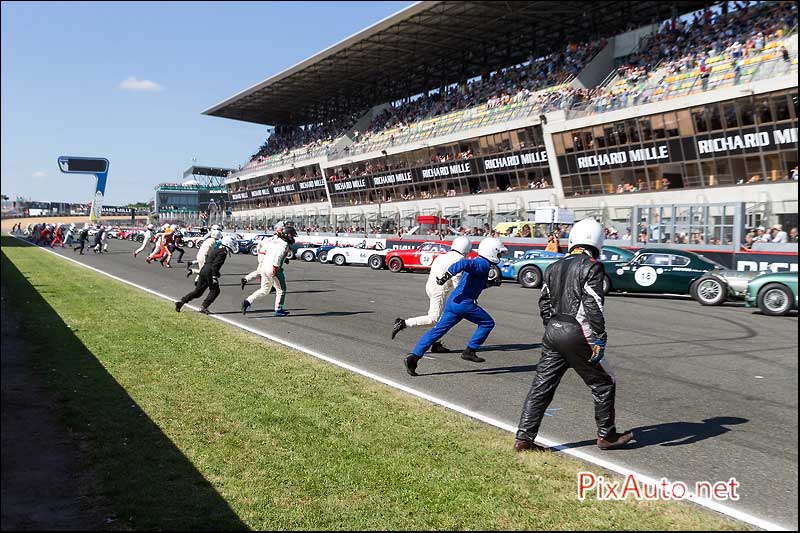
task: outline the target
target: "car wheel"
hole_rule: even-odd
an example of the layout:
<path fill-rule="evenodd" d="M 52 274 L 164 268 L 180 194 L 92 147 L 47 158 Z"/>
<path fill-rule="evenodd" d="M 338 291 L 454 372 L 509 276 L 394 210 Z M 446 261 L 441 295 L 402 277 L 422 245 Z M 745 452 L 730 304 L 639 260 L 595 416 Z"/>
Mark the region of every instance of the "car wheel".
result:
<path fill-rule="evenodd" d="M 313 252 L 309 250 L 310 251 L 306 251 L 301 255 L 302 259 L 307 262 L 311 262 L 314 261 L 315 256 Z"/>
<path fill-rule="evenodd" d="M 254 256 L 257 256 L 258 254 L 258 247 L 254 245 L 249 249 L 249 253 Z"/>
<path fill-rule="evenodd" d="M 611 281 L 608 275 L 604 275 L 602 286 L 602 290 L 604 295 L 607 295 L 611 290 Z"/>
<path fill-rule="evenodd" d="M 522 269 L 518 275 L 519 283 L 525 288 L 537 288 L 541 286 L 542 280 L 542 272 L 537 266 L 527 266 Z"/>
<path fill-rule="evenodd" d="M 292 260 L 294 259 L 294 250 L 290 248 L 289 249 L 287 253 L 286 258 Z"/>
<path fill-rule="evenodd" d="M 492 283 L 496 282 L 494 281 L 499 281 L 501 277 L 501 273 L 498 267 L 494 265 L 490 265 L 490 270 L 488 276 L 488 281 Z"/>
<path fill-rule="evenodd" d="M 328 253 L 327 251 L 323 251 L 319 253 L 317 257 L 320 262 L 326 262 Z"/>
<path fill-rule="evenodd" d="M 777 283 L 771 283 L 762 288 L 759 293 L 757 299 L 757 304 L 759 308 L 764 314 L 772 316 L 778 316 L 788 314 L 792 307 L 794 298 L 792 292 L 784 285 Z"/>
<path fill-rule="evenodd" d="M 193 248 L 194 246 L 194 241 L 188 241 L 187 243 L 187 247 L 189 248 Z"/>
<path fill-rule="evenodd" d="M 375 270 L 380 270 L 383 266 L 383 257 L 378 255 L 374 255 L 369 258 L 368 262 L 370 267 Z"/>
<path fill-rule="evenodd" d="M 400 272 L 403 268 L 403 262 L 399 257 L 394 257 L 389 260 L 388 265 L 387 264 L 389 270 L 394 273 Z"/>
<path fill-rule="evenodd" d="M 714 276 L 703 276 L 693 283 L 690 289 L 691 296 L 702 305 L 707 306 L 721 305 L 727 299 L 727 283 Z"/>
<path fill-rule="evenodd" d="M 336 266 L 343 266 L 346 264 L 346 260 L 344 256 L 340 254 L 338 254 L 333 257 L 333 261 Z"/>

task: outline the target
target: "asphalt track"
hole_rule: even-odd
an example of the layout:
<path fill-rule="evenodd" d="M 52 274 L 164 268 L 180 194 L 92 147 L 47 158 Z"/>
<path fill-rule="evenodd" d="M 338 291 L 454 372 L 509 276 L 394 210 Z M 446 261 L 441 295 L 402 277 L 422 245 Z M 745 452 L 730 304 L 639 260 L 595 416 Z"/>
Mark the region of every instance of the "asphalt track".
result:
<path fill-rule="evenodd" d="M 633 429 L 638 442 L 624 450 L 601 452 L 594 447 L 593 407 L 589 391 L 574 372 L 567 372 L 541 428 L 542 436 L 657 479 L 716 482 L 735 477 L 740 485 L 740 500 L 723 504 L 790 529 L 797 529 L 798 316 L 768 317 L 735 303 L 707 309 L 685 296 L 612 295 L 605 300 L 609 341 L 606 357 L 618 379 L 617 422 L 620 429 Z M 299 344 L 352 365 L 514 426 L 535 372 L 543 329 L 538 314 L 538 290 L 526 290 L 511 282 L 484 292 L 480 302 L 498 324 L 480 353 L 487 361 L 479 365 L 458 358 L 475 326 L 459 323 L 444 340 L 454 353 L 423 358 L 417 379 L 406 375 L 402 360 L 425 329 L 404 329 L 393 342 L 389 337 L 394 318 L 424 315 L 428 306 L 424 288 L 426 274 L 378 272 L 365 267 L 332 265 L 295 261 L 286 267 L 289 318 L 272 317 L 273 294 L 256 302 L 245 318 L 239 313 L 242 298 L 258 287 L 253 281 L 243 293 L 238 279 L 256 266 L 253 256 L 230 256 L 223 269 L 222 294 L 210 309 L 238 323 Z M 170 270 L 132 257 L 134 243 L 111 240 L 109 254 L 80 256 L 66 248 L 56 252 L 176 299 L 193 288 L 181 264 Z M 188 250 L 184 259 L 194 258 L 195 250 Z M 425 461 L 423 449 L 418 460 Z"/>

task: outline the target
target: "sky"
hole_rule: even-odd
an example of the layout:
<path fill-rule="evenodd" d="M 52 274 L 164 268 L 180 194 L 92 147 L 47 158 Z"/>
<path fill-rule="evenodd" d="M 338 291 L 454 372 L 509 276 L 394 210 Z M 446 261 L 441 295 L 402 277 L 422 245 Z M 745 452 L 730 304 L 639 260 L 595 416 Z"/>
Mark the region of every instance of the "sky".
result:
<path fill-rule="evenodd" d="M 152 199 L 156 183 L 182 181 L 183 171 L 193 164 L 226 167 L 242 165 L 261 145 L 269 132 L 266 126 L 201 115 L 203 110 L 281 71 L 413 3 L 402 2 L 3 2 L 1 9 L 0 177 L 2 193 L 13 199 L 20 196 L 38 201 L 90 202 L 94 189 L 94 177 L 59 173 L 56 161 L 59 155 L 101 156 L 111 160 L 104 204 L 119 205 Z"/>

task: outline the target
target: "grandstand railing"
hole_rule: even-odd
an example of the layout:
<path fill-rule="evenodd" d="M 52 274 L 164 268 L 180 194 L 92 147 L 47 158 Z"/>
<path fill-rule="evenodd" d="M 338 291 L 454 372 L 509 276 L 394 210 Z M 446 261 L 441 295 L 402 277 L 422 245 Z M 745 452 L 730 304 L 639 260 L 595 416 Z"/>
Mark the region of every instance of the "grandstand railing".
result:
<path fill-rule="evenodd" d="M 322 145 L 311 148 L 299 148 L 287 153 L 270 156 L 264 161 L 260 163 L 251 165 L 249 164 L 245 165 L 236 172 L 232 173 L 232 176 L 242 173 L 272 168 L 292 163 L 296 164 L 300 162 L 315 159 L 330 154 L 331 149 L 339 138 L 328 141 L 325 141 Z"/>
<path fill-rule="evenodd" d="M 798 69 L 798 59 L 796 45 L 796 32 L 781 39 L 769 42 L 758 55 L 739 60 L 740 73 L 738 78 L 735 72 L 735 61 L 722 54 L 710 58 L 706 63 L 709 75 L 704 81 L 698 68 L 675 74 L 665 75 L 662 68 L 653 72 L 637 94 L 632 92 L 633 87 L 620 80 L 602 96 L 576 104 L 569 103 L 565 106 L 567 119 L 571 119 L 661 101 L 688 96 L 717 89 L 722 87 L 747 83 L 788 74 Z M 780 45 L 790 45 L 789 40 L 793 40 L 791 46 L 786 46 L 790 53 L 789 61 L 784 61 L 779 52 Z"/>
<path fill-rule="evenodd" d="M 557 98 L 554 106 L 550 100 L 539 102 L 538 98 L 546 98 L 548 94 L 567 88 L 567 82 L 531 94 L 523 100 L 493 107 L 484 104 L 447 114 L 425 119 L 404 127 L 395 127 L 372 135 L 365 140 L 352 144 L 346 155 L 351 156 L 380 150 L 396 145 L 403 145 L 470 129 L 475 129 L 495 123 L 511 121 L 529 116 L 534 113 L 559 109 L 557 103 L 562 100 Z"/>

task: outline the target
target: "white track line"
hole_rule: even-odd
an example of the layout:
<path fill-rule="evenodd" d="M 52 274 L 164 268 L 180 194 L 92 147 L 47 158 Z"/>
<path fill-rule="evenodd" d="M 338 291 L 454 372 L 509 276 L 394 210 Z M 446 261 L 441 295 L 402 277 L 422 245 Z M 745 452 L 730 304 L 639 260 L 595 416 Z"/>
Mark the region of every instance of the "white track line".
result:
<path fill-rule="evenodd" d="M 511 425 L 444 400 L 333 358 L 329 356 L 289 341 L 255 329 L 220 315 L 213 314 L 208 316 L 296 350 L 404 392 L 447 408 L 514 434 L 518 428 Z M 556 441 L 538 436 L 537 441 L 548 447 L 623 476 L 634 475 L 639 482 L 650 486 L 659 485 L 661 481 L 641 474 L 626 467 L 575 449 L 565 448 Z M 787 531 L 793 530 L 710 499 L 700 497 L 690 492 L 686 499 L 727 516 L 769 531 Z M 174 302 L 174 298 L 124 279 L 60 254 L 48 248 L 40 248 L 61 258 L 161 298 Z M 34 245 L 19 237 L 10 235 L 32 246 Z M 187 305 L 183 306 L 196 310 L 197 306 Z"/>

